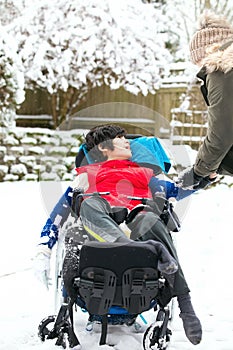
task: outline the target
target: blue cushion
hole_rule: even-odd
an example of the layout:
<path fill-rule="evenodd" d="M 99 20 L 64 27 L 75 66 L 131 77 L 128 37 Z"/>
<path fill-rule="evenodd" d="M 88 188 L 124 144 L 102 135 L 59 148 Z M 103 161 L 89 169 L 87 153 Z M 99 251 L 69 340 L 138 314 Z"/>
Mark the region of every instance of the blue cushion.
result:
<path fill-rule="evenodd" d="M 151 165 L 159 166 L 163 172 L 168 173 L 171 166 L 171 163 L 159 140 L 155 137 L 145 137 L 143 136 L 129 141 L 132 153 L 132 156 L 131 160 L 139 164 L 150 166 Z"/>

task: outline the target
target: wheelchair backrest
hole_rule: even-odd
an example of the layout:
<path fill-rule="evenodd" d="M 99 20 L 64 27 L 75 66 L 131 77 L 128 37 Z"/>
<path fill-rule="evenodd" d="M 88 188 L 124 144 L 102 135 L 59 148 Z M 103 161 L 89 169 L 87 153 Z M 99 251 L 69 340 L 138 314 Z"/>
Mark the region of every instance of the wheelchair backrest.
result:
<path fill-rule="evenodd" d="M 148 242 L 132 242 L 124 244 L 120 243 L 102 243 L 104 242 L 87 242 L 81 249 L 79 265 L 79 276 L 74 279 L 74 283 L 78 288 L 80 296 L 84 301 L 87 309 L 90 314 L 102 315 L 107 314 L 112 305 L 120 306 L 124 308 L 131 314 L 138 314 L 150 308 L 158 293 L 159 289 L 159 279 L 160 275 L 157 269 L 158 258 Z"/>

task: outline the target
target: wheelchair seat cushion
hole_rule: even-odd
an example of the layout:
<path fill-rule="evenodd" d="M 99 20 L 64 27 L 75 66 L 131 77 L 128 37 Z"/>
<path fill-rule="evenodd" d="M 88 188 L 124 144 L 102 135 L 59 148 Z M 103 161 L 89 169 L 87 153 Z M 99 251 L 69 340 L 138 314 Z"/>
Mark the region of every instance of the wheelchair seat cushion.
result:
<path fill-rule="evenodd" d="M 177 263 L 171 256 L 163 245 L 159 242 L 152 241 L 140 242 L 130 240 L 127 242 L 115 242 L 113 243 L 93 241 L 85 243 L 77 253 L 70 252 L 65 256 L 63 270 L 64 286 L 70 298 L 75 302 L 79 297 L 84 303 L 85 307 L 90 314 L 104 315 L 108 314 L 109 310 L 112 306 L 119 306 L 124 308 L 131 314 L 138 314 L 151 308 L 152 303 L 156 300 L 160 300 L 160 296 L 169 284 L 170 277 L 173 281 L 172 275 L 177 271 Z M 166 279 L 161 280 L 161 272 Z"/>
<path fill-rule="evenodd" d="M 92 314 L 96 314 L 100 315 L 107 314 L 112 305 L 122 306 L 132 314 L 137 314 L 149 309 L 158 292 L 158 288 L 159 284 L 158 279 L 160 275 L 157 269 L 157 264 L 158 260 L 156 255 L 152 250 L 148 248 L 148 244 L 139 242 L 130 242 L 130 244 L 89 242 L 82 247 L 80 256 L 79 277 L 74 281 L 77 281 L 80 295 L 85 301 L 88 311 Z"/>

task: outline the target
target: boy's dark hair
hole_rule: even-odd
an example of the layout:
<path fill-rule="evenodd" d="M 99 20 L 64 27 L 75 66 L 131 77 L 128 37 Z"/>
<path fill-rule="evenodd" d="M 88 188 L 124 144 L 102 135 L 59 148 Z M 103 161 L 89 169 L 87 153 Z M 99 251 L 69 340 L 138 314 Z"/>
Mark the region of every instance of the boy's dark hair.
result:
<path fill-rule="evenodd" d="M 112 150 L 114 149 L 112 141 L 115 137 L 119 137 L 127 135 L 126 134 L 126 130 L 123 128 L 117 125 L 102 125 L 93 128 L 89 131 L 85 138 L 86 142 L 85 143 L 87 151 L 89 152 L 91 151 L 90 155 L 92 159 L 96 162 L 102 161 L 106 160 L 106 158 L 97 146 L 97 145 L 101 144 L 103 148 L 106 148 Z"/>

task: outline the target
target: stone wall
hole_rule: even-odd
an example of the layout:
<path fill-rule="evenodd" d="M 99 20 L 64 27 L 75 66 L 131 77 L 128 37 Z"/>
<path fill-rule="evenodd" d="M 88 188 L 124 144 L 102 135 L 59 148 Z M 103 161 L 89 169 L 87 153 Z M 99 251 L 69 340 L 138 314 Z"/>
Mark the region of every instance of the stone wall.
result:
<path fill-rule="evenodd" d="M 82 130 L 59 131 L 42 128 L 25 128 L 15 127 L 8 132 L 2 139 L 0 147 L 0 181 L 18 181 L 22 180 L 31 181 L 41 181 L 72 180 L 75 173 L 75 157 L 79 149 L 82 138 Z"/>
<path fill-rule="evenodd" d="M 43 128 L 29 128 L 15 127 L 8 132 L 5 136 L 0 132 L 1 139 L 0 148 L 0 182 L 7 181 L 18 181 L 22 180 L 27 181 L 69 181 L 73 179 L 75 175 L 75 157 L 79 149 L 79 146 L 82 142 L 83 136 L 88 130 L 78 130 L 60 131 Z M 220 178 L 218 182 L 233 188 L 233 178 L 226 176 Z M 188 165 L 178 163 L 173 166 L 174 170 L 173 174 L 177 175 L 178 168 L 187 166 Z M 173 156 L 180 150 L 175 148 L 180 146 L 173 145 Z M 177 162 L 178 158 L 175 156 Z"/>

